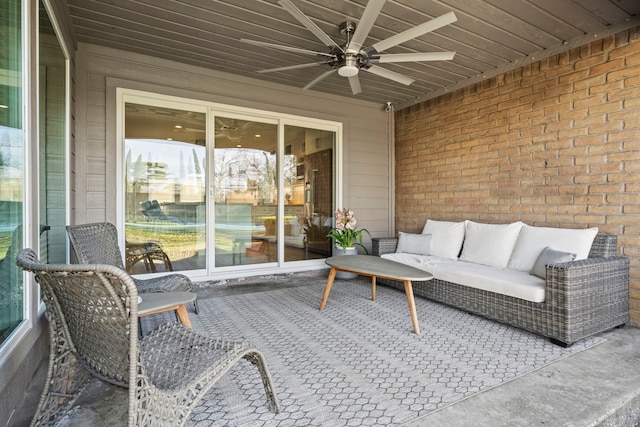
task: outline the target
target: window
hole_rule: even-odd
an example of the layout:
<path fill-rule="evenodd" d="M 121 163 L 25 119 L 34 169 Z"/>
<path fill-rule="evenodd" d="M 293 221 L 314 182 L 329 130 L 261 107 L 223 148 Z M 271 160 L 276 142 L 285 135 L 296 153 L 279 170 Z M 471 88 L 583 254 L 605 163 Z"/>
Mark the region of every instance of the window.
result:
<path fill-rule="evenodd" d="M 40 97 L 39 108 L 39 166 L 40 222 L 39 226 L 40 240 L 40 261 L 50 263 L 65 263 L 67 259 L 67 239 L 65 227 L 67 223 L 67 166 L 66 58 L 53 28 L 52 23 L 44 4 L 40 1 L 39 26 L 39 93 Z"/>
<path fill-rule="evenodd" d="M 22 273 L 15 264 L 14 258 L 23 243 L 23 199 L 24 147 L 22 91 L 23 84 L 22 67 L 21 0 L 5 0 L 0 3 L 0 75 L 0 343 L 4 342 L 8 337 L 24 319 L 24 298 Z"/>
<path fill-rule="evenodd" d="M 68 119 L 67 57 L 63 51 L 47 8 L 43 0 L 39 1 L 38 24 L 38 68 L 23 70 L 22 59 L 27 52 L 35 50 L 36 46 L 24 46 L 22 34 L 27 32 L 23 25 L 23 2 L 19 0 L 4 0 L 0 4 L 0 344 L 5 343 L 9 337 L 28 317 L 26 295 L 32 295 L 35 300 L 38 294 L 25 292 L 23 281 L 24 274 L 15 264 L 15 257 L 22 247 L 27 235 L 40 233 L 40 258 L 46 262 L 67 262 L 67 242 L 65 229 L 68 219 L 67 123 Z M 24 87 L 28 81 L 24 76 L 26 72 L 37 73 L 39 82 L 39 134 L 25 141 L 26 119 L 23 115 L 26 110 L 33 112 L 33 108 L 24 106 L 25 92 Z M 23 177 L 30 172 L 25 155 L 28 142 L 39 158 L 27 160 L 40 166 L 38 187 L 34 191 L 35 198 L 25 198 L 25 183 Z M 39 207 L 40 224 L 35 223 L 34 230 L 28 230 L 23 223 L 27 210 L 25 205 L 29 203 Z"/>

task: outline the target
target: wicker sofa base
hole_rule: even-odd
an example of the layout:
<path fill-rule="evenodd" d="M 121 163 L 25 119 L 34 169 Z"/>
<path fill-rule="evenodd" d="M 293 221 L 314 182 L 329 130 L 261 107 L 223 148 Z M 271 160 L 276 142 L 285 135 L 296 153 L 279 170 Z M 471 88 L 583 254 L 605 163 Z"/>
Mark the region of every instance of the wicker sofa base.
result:
<path fill-rule="evenodd" d="M 629 259 L 621 256 L 609 256 L 607 257 L 591 257 L 587 259 L 547 266 L 547 283 L 544 302 L 537 303 L 497 293 L 435 279 L 429 281 L 413 283 L 414 294 L 442 303 L 550 338 L 555 343 L 567 346 L 592 335 L 623 325 L 629 321 Z M 403 289 L 402 283 L 380 278 L 378 283 Z M 375 242 L 374 255 L 390 252 L 390 247 L 380 251 L 381 244 Z M 602 240 L 603 236 L 598 235 L 598 241 Z"/>

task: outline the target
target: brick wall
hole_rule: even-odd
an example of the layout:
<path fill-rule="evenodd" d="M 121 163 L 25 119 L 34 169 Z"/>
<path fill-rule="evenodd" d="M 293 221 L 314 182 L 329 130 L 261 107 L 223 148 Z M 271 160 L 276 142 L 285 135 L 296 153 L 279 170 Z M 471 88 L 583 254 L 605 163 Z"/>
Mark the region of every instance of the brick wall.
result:
<path fill-rule="evenodd" d="M 440 97 L 400 110 L 396 114 L 396 227 L 398 231 L 419 232 L 427 218 L 457 221 L 466 219 L 490 223 L 501 223 L 519 220 L 531 225 L 575 228 L 598 227 L 601 231 L 618 234 L 620 253 L 631 258 L 631 279 L 630 284 L 632 323 L 640 327 L 640 27 L 562 53 Z"/>

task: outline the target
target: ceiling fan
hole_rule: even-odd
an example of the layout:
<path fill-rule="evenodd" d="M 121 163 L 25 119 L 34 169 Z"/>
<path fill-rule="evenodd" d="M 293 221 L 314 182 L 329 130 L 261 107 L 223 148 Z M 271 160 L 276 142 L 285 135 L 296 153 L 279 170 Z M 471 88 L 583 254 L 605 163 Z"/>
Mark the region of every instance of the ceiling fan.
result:
<path fill-rule="evenodd" d="M 325 57 L 324 61 L 261 70 L 257 73 L 267 73 L 305 68 L 321 65 L 327 65 L 331 68 L 307 84 L 303 89 L 310 88 L 336 71 L 341 77 L 347 77 L 353 94 L 357 94 L 361 92 L 360 82 L 358 77 L 359 71 L 363 70 L 405 85 L 409 85 L 415 81 L 406 76 L 379 66 L 376 64 L 422 61 L 433 61 L 452 60 L 456 52 L 403 53 L 399 54 L 382 54 L 378 53 L 457 21 L 455 14 L 450 12 L 376 43 L 368 47 L 362 47 L 372 27 L 386 0 L 370 0 L 367 4 L 357 27 L 353 21 L 346 21 L 340 25 L 341 33 L 345 34 L 346 40 L 345 44 L 341 46 L 331 38 L 289 0 L 278 0 L 279 4 L 331 49 L 328 53 L 318 52 L 300 48 L 247 39 L 240 39 L 246 43 L 286 51 Z"/>

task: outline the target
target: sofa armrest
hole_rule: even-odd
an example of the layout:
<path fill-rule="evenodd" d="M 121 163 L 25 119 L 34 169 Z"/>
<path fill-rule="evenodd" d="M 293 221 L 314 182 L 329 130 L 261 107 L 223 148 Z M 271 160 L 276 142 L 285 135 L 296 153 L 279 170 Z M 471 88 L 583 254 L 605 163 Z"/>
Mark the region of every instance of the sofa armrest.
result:
<path fill-rule="evenodd" d="M 617 235 L 600 232 L 595 236 L 589 255 L 589 257 L 597 258 L 600 257 L 611 257 L 616 256 L 617 252 Z"/>
<path fill-rule="evenodd" d="M 582 337 L 624 324 L 629 321 L 629 258 L 620 256 L 604 258 L 590 258 L 582 260 L 556 264 L 547 266 L 547 280 L 545 298 L 545 303 L 554 314 L 554 321 L 566 325 L 567 336 L 561 340 L 570 343 Z"/>
<path fill-rule="evenodd" d="M 395 252 L 397 246 L 398 238 L 396 237 L 373 237 L 372 240 L 372 255 L 379 256 L 384 254 L 391 253 Z"/>

